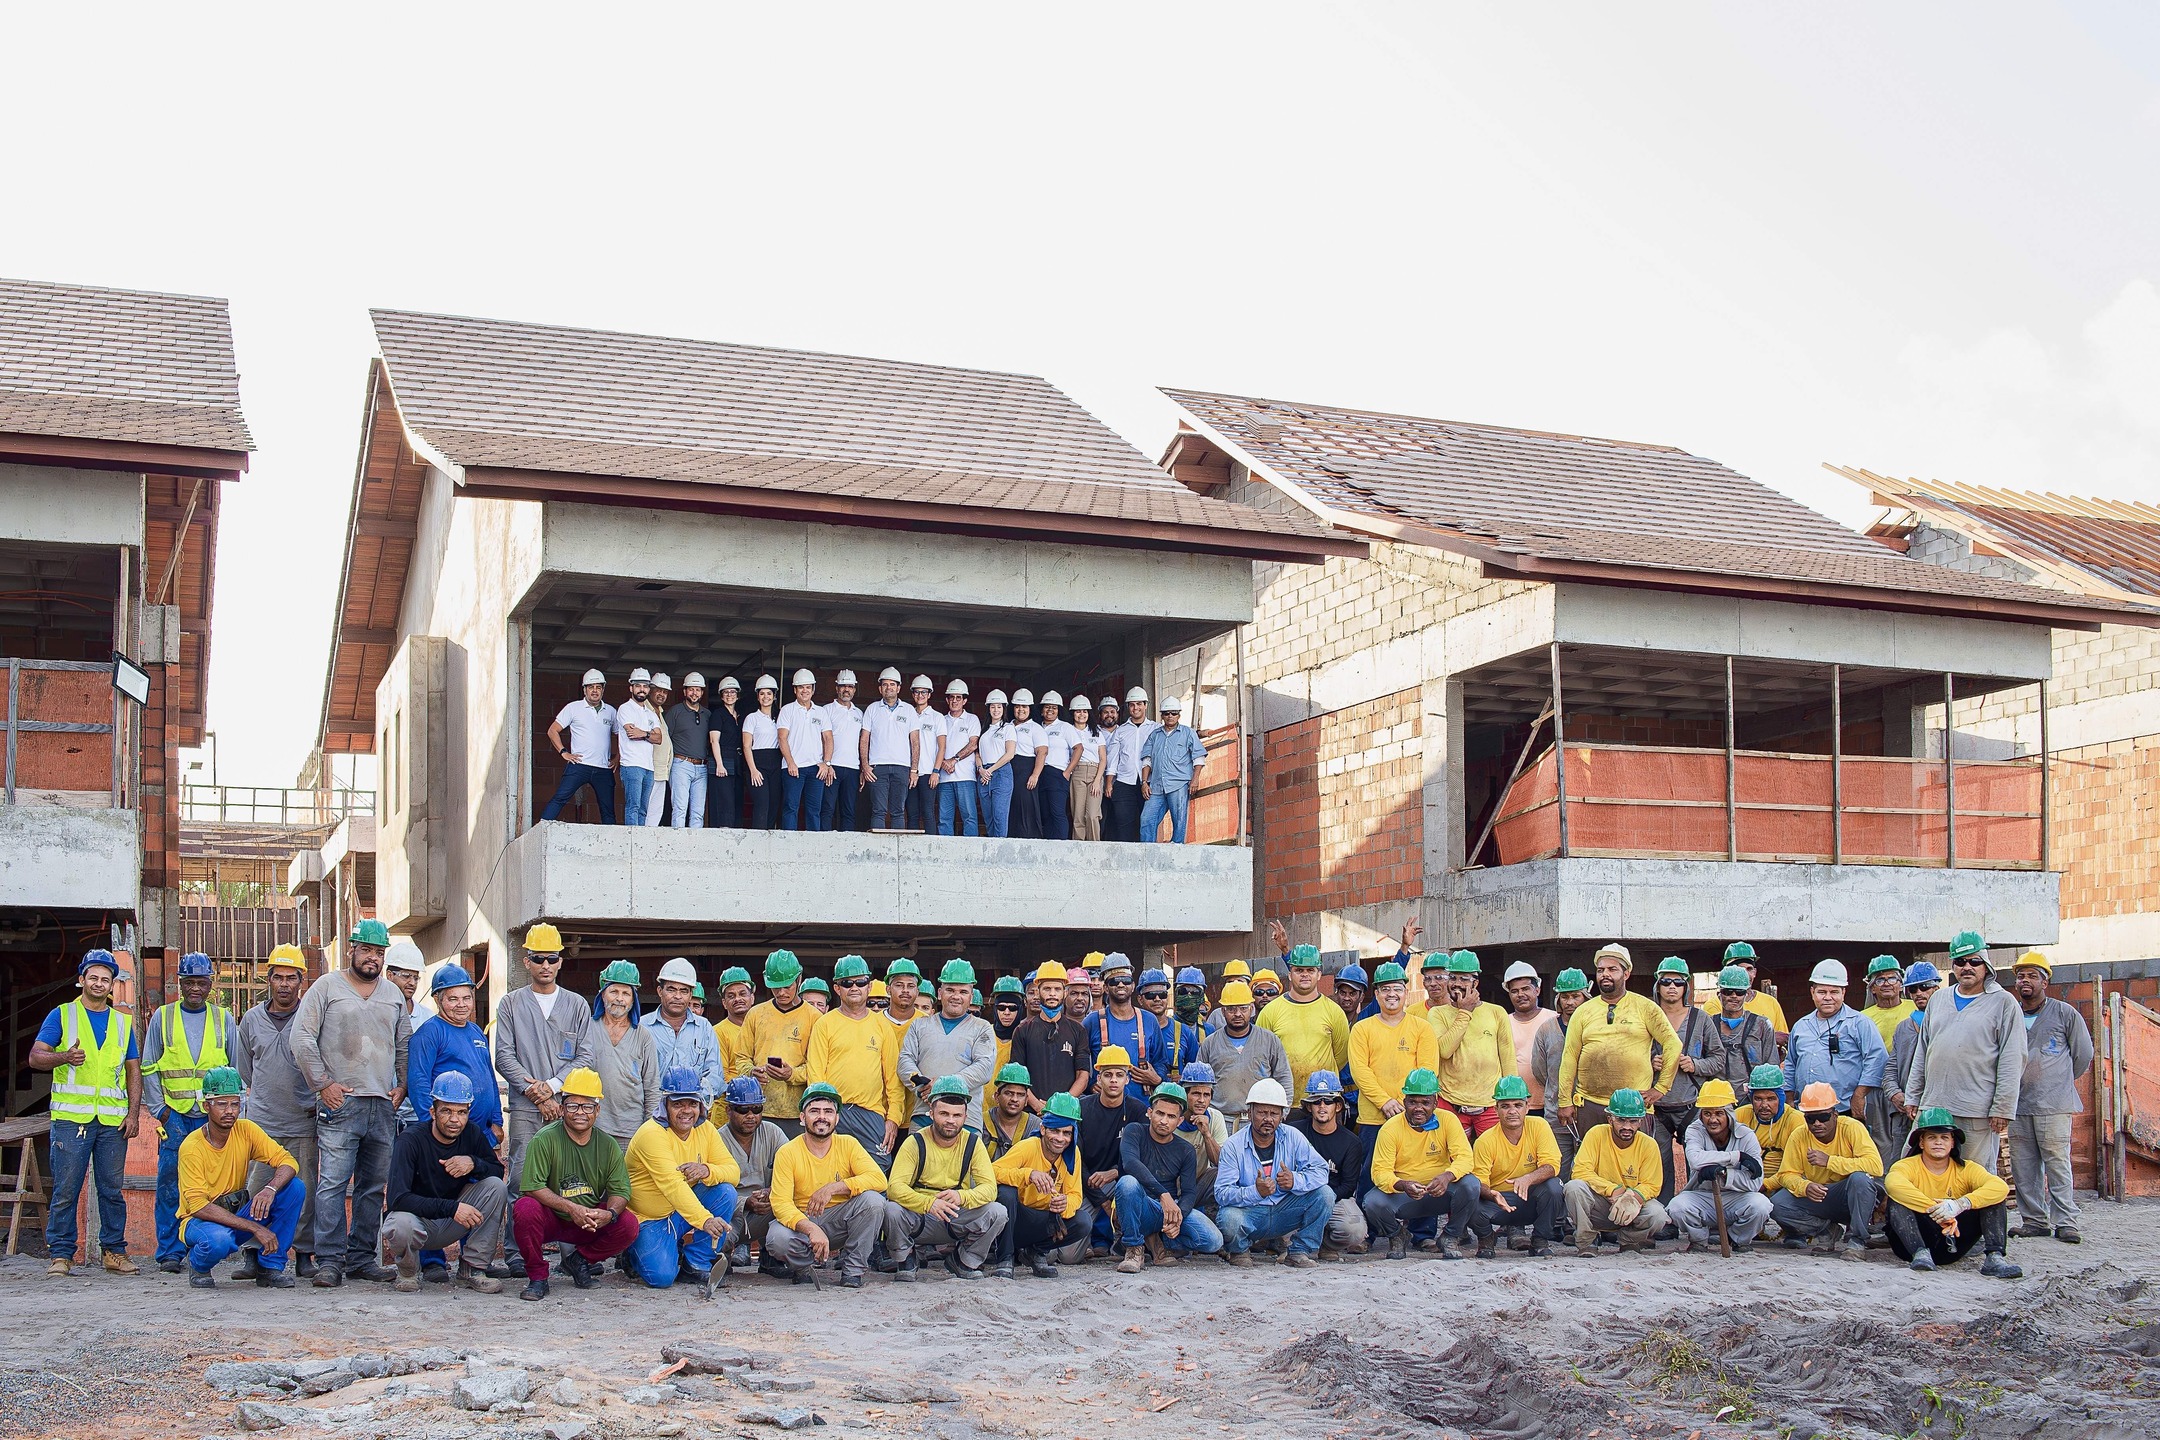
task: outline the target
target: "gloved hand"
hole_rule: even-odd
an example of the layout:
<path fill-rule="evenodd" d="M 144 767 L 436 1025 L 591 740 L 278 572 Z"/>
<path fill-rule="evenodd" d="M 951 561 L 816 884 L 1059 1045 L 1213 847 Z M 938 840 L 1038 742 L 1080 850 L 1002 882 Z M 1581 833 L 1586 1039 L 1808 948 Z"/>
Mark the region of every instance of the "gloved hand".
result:
<path fill-rule="evenodd" d="M 1971 1208 L 1970 1200 L 1961 1198 L 1948 1198 L 1941 1201 L 1931 1209 L 1930 1216 L 1939 1222 L 1947 1223 Z"/>

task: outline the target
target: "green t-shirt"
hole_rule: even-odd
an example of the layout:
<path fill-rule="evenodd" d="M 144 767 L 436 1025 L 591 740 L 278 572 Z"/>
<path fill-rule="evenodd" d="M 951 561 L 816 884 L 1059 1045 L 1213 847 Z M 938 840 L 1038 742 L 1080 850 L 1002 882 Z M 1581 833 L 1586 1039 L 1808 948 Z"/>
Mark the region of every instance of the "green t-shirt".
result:
<path fill-rule="evenodd" d="M 617 1141 L 595 1127 L 584 1147 L 573 1142 L 559 1121 L 543 1126 L 527 1144 L 520 1190 L 526 1194 L 544 1188 L 576 1204 L 599 1207 L 609 1198 L 629 1196 L 629 1182 L 624 1155 Z"/>

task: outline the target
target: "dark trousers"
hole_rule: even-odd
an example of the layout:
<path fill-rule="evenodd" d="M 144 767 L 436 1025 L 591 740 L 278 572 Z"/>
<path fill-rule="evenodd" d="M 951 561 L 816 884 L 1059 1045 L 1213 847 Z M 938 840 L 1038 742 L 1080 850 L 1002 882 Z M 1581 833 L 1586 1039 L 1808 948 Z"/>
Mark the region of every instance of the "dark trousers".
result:
<path fill-rule="evenodd" d="M 1925 1246 L 1939 1265 L 1947 1265 L 1963 1257 L 1978 1243 L 1986 1254 L 2005 1255 L 2008 1231 L 2006 1203 L 1961 1212 L 1954 1236 L 1945 1233 L 1929 1215 L 1909 1209 L 1893 1201 L 1888 1208 L 1887 1232 L 1892 1249 L 1901 1260 L 1910 1261 Z"/>
<path fill-rule="evenodd" d="M 1549 1242 L 1557 1239 L 1558 1220 L 1564 1212 L 1564 1196 L 1562 1183 L 1555 1177 L 1533 1186 L 1526 1200 L 1508 1194 L 1515 1207 L 1512 1211 L 1503 1210 L 1496 1200 L 1488 1197 L 1480 1201 L 1470 1227 L 1481 1238 L 1498 1228 L 1531 1225 L 1536 1238 Z"/>
<path fill-rule="evenodd" d="M 1823 1202 L 1812 1201 L 1786 1190 L 1772 1196 L 1772 1216 L 1786 1233 L 1803 1238 L 1823 1233 L 1831 1223 L 1845 1224 L 1849 1239 L 1865 1242 L 1869 1234 L 1873 1213 L 1882 1191 L 1882 1181 L 1857 1171 L 1826 1187 L 1827 1194 Z M 1808 1137 L 1801 1137 L 1792 1143 L 1803 1144 Z"/>
<path fill-rule="evenodd" d="M 825 829 L 825 786 L 814 765 L 799 767 L 796 775 L 787 775 L 784 764 L 779 779 L 783 803 L 779 829 L 821 831 Z"/>
<path fill-rule="evenodd" d="M 1655 1110 L 1656 1130 L 1654 1137 L 1661 1147 L 1659 1152 L 1663 1170 L 1663 1174 L 1658 1201 L 1668 1203 L 1678 1188 L 1677 1180 L 1684 1161 L 1675 1161 L 1674 1148 L 1683 1147 L 1686 1128 L 1694 1119 L 1696 1112 L 1693 1108 L 1660 1107 Z"/>
<path fill-rule="evenodd" d="M 929 775 L 925 775 L 906 791 L 905 814 L 907 827 L 933 834 L 936 830 L 937 792 L 931 783 Z"/>
<path fill-rule="evenodd" d="M 1034 767 L 1033 757 L 1017 757 L 1012 766 L 1013 784 L 1007 819 L 1007 834 L 1014 838 L 1041 838 L 1044 833 L 1041 820 L 1043 787 L 1049 784 L 1047 768 L 1039 787 L 1032 790 L 1028 788 L 1028 778 Z"/>
<path fill-rule="evenodd" d="M 828 831 L 851 832 L 857 828 L 857 798 L 861 788 L 859 768 L 836 766 L 834 772 L 835 780 L 825 788 L 823 803 L 824 817 L 823 828 Z"/>
<path fill-rule="evenodd" d="M 1439 1196 L 1417 1198 L 1398 1192 L 1372 1192 L 1365 1197 L 1362 1207 L 1372 1234 L 1377 1238 L 1391 1238 L 1409 1220 L 1431 1217 L 1445 1217 L 1445 1231 L 1450 1238 L 1459 1238 L 1476 1215 L 1478 1208 L 1473 1199 L 1475 1184 L 1457 1179 Z"/>
<path fill-rule="evenodd" d="M 709 779 L 706 798 L 707 828 L 739 828 L 743 827 L 742 761 L 739 755 L 730 757 L 727 775 L 713 773 Z"/>
<path fill-rule="evenodd" d="M 1141 811 L 1144 802 L 1137 782 L 1112 781 L 1104 801 L 1104 838 L 1109 841 L 1138 844 Z"/>
<path fill-rule="evenodd" d="M 1042 838 L 1061 840 L 1069 839 L 1071 832 L 1069 810 L 1069 783 L 1064 769 L 1046 763 L 1036 793 Z"/>
<path fill-rule="evenodd" d="M 543 809 L 541 820 L 555 820 L 581 787 L 589 787 L 592 791 L 601 814 L 601 823 L 611 825 L 615 823 L 614 793 L 616 776 L 610 767 L 574 763 L 567 766 L 554 795 Z"/>
<path fill-rule="evenodd" d="M 873 766 L 872 803 L 872 828 L 877 829 L 900 829 L 906 825 L 906 805 L 909 792 L 909 766 L 904 764 L 879 764 Z"/>
<path fill-rule="evenodd" d="M 1023 1205 L 1017 1187 L 999 1186 L 998 1198 L 1011 1220 L 999 1236 L 995 1252 L 995 1264 L 1013 1265 L 1016 1251 L 1039 1252 L 1062 1247 L 1070 1237 L 1067 1222 L 1055 1212 L 1030 1208 Z"/>
<path fill-rule="evenodd" d="M 750 813 L 749 828 L 763 830 L 777 829 L 780 810 L 781 785 L 786 773 L 779 751 L 776 747 L 751 752 L 763 784 L 751 783 L 746 772 L 744 783 L 750 791 Z"/>

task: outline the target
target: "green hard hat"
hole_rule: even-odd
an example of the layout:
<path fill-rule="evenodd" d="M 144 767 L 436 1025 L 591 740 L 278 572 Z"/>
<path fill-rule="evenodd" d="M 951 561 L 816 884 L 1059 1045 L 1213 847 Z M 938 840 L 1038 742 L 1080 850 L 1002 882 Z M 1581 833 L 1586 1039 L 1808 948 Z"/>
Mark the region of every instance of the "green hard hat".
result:
<path fill-rule="evenodd" d="M 1691 972 L 1687 962 L 1679 956 L 1668 956 L 1660 961 L 1655 972 L 1656 976 L 1675 975 L 1691 979 Z"/>
<path fill-rule="evenodd" d="M 1447 969 L 1450 974 L 1481 974 L 1481 963 L 1475 952 L 1467 949 L 1454 951 L 1448 958 Z"/>
<path fill-rule="evenodd" d="M 1647 1110 L 1644 1098 L 1640 1091 L 1632 1089 L 1620 1089 L 1612 1094 L 1606 1108 L 1609 1117 L 1641 1119 L 1646 1117 Z"/>
<path fill-rule="evenodd" d="M 1501 1077 L 1496 1081 L 1493 1094 L 1496 1101 L 1511 1100 L 1527 1101 L 1530 1097 L 1527 1082 L 1520 1076 L 1511 1075 Z"/>
<path fill-rule="evenodd" d="M 641 985 L 640 973 L 634 963 L 626 960 L 617 960 L 611 962 L 602 969 L 597 981 L 601 988 L 615 984 L 625 984 L 635 989 Z"/>
<path fill-rule="evenodd" d="M 1554 988 L 1556 994 L 1588 991 L 1591 987 L 1588 978 L 1582 970 L 1575 968 L 1562 969 L 1556 978 Z"/>
<path fill-rule="evenodd" d="M 1438 1077 L 1432 1069 L 1420 1067 L 1411 1071 L 1403 1081 L 1402 1090 L 1403 1096 L 1438 1096 Z"/>
<path fill-rule="evenodd" d="M 1766 1063 L 1755 1066 L 1749 1077 L 1749 1083 L 1752 1090 L 1781 1090 L 1784 1085 L 1784 1072 L 1779 1065 Z"/>
<path fill-rule="evenodd" d="M 1158 1085 L 1150 1098 L 1151 1102 L 1156 1100 L 1170 1099 L 1182 1106 L 1187 1102 L 1187 1093 L 1183 1086 L 1173 1081 L 1167 1081 Z"/>
<path fill-rule="evenodd" d="M 1392 960 L 1383 963 L 1374 971 L 1373 984 L 1376 988 L 1381 985 L 1392 983 L 1405 983 L 1408 975 L 1400 964 Z"/>
<path fill-rule="evenodd" d="M 980 1008 L 984 1002 L 984 998 L 979 988 L 971 987 L 971 1005 L 976 1008 Z"/>
<path fill-rule="evenodd" d="M 1745 970 L 1737 965 L 1728 963 L 1719 973 L 1717 985 L 1720 990 L 1746 991 L 1752 988 L 1752 984 Z"/>
<path fill-rule="evenodd" d="M 349 936 L 349 943 L 388 948 L 391 940 L 386 924 L 376 919 L 365 919 L 357 922 Z"/>
<path fill-rule="evenodd" d="M 1031 1087 L 1032 1082 L 1030 1072 L 1025 1065 L 1010 1061 L 996 1072 L 994 1084 L 999 1087 L 1010 1085 Z"/>
<path fill-rule="evenodd" d="M 692 986 L 692 994 L 694 999 L 701 1002 L 706 999 L 706 993 L 701 981 L 699 982 L 694 982 Z"/>
<path fill-rule="evenodd" d="M 1930 1107 L 1920 1111 L 1914 1122 L 1913 1131 L 1915 1135 L 1930 1130 L 1944 1129 L 1963 1134 L 1951 1111 L 1942 1107 Z"/>
<path fill-rule="evenodd" d="M 202 1083 L 202 1094 L 209 1097 L 242 1095 L 244 1088 L 238 1069 L 228 1066 L 219 1066 L 206 1071 Z"/>
<path fill-rule="evenodd" d="M 1728 963 L 1743 961 L 1755 961 L 1757 956 L 1753 946 L 1749 942 L 1737 941 L 1726 946 L 1723 958 Z"/>
<path fill-rule="evenodd" d="M 832 978 L 836 982 L 858 978 L 868 978 L 870 974 L 868 962 L 860 955 L 848 955 L 840 958 L 835 965 Z"/>
<path fill-rule="evenodd" d="M 1001 976 L 994 983 L 992 992 L 994 996 L 1012 995 L 1017 996 L 1025 996 L 1025 984 L 1016 976 Z"/>
<path fill-rule="evenodd" d="M 966 1103 L 970 1098 L 970 1092 L 966 1082 L 957 1075 L 948 1075 L 937 1078 L 932 1084 L 927 1097 L 932 1100 L 945 1099 L 954 1099 Z"/>
<path fill-rule="evenodd" d="M 797 955 L 786 949 L 775 949 L 766 959 L 763 971 L 765 982 L 769 987 L 784 987 L 795 982 L 802 974 L 802 967 Z"/>
<path fill-rule="evenodd" d="M 727 968 L 720 976 L 718 982 L 723 990 L 731 985 L 738 984 L 751 985 L 753 982 L 747 968 L 736 966 Z"/>
<path fill-rule="evenodd" d="M 1042 1122 L 1047 1124 L 1054 1120 L 1076 1125 L 1081 1117 L 1081 1108 L 1078 1098 L 1068 1092 L 1059 1092 L 1047 1102 Z"/>
<path fill-rule="evenodd" d="M 1425 954 L 1421 967 L 1421 972 L 1445 972 L 1451 957 L 1448 951 L 1435 951 Z"/>
<path fill-rule="evenodd" d="M 939 973 L 938 984 L 949 984 L 975 986 L 976 978 L 972 964 L 965 959 L 955 958 L 946 962 Z"/>
<path fill-rule="evenodd" d="M 1320 952 L 1317 946 L 1308 944 L 1294 946 L 1289 953 L 1288 962 L 1290 966 L 1304 968 L 1318 968 L 1321 964 Z"/>
<path fill-rule="evenodd" d="M 1952 940 L 1949 947 L 1949 959 L 1955 960 L 1978 954 L 1984 955 L 1988 947 L 1981 935 L 1975 931 L 1968 930 L 1959 932 Z"/>
<path fill-rule="evenodd" d="M 838 1107 L 841 1103 L 841 1097 L 837 1088 L 827 1082 L 819 1081 L 809 1085 L 803 1093 L 800 1104 L 805 1107 L 810 1103 L 817 1100 L 826 1100 Z"/>
<path fill-rule="evenodd" d="M 801 992 L 806 994 L 813 992 L 830 995 L 830 985 L 821 977 L 812 977 L 801 984 Z"/>
<path fill-rule="evenodd" d="M 1886 973 L 1897 973 L 1902 975 L 1902 967 L 1895 957 L 1886 954 L 1874 957 L 1869 963 L 1866 970 L 1866 978 L 1871 980 L 1878 975 Z"/>
<path fill-rule="evenodd" d="M 894 978 L 905 977 L 921 978 L 921 972 L 912 958 L 900 957 L 890 963 L 885 977 L 889 984 Z"/>

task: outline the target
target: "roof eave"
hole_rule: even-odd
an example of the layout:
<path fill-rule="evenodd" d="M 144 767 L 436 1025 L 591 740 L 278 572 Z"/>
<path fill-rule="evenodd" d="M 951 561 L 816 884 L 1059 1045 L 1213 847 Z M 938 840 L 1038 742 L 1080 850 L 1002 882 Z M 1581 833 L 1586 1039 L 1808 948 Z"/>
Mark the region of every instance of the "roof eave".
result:
<path fill-rule="evenodd" d="M 237 481 L 249 469 L 249 452 L 76 437 L 0 432 L 0 461 L 179 475 Z"/>

